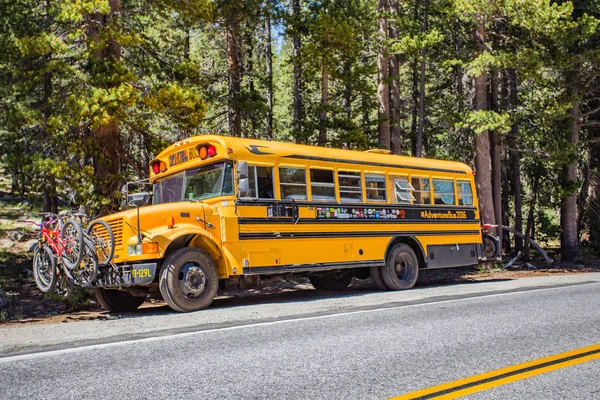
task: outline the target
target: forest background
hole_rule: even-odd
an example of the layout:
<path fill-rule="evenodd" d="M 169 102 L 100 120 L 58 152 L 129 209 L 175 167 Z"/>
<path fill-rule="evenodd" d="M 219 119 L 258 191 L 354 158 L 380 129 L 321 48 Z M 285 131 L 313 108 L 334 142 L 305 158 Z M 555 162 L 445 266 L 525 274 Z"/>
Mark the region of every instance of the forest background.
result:
<path fill-rule="evenodd" d="M 600 251 L 600 1 L 498 0 L 157 0 L 153 1 L 101 0 L 0 0 L 0 163 L 11 180 L 12 196 L 39 202 L 46 211 L 56 211 L 63 200 L 104 214 L 118 208 L 123 182 L 147 178 L 149 162 L 156 153 L 177 140 L 204 133 L 288 141 L 351 149 L 386 148 L 397 154 L 465 161 L 475 168 L 483 221 L 511 226 L 543 242 L 560 243 L 562 261 L 573 262 L 584 251 Z M 523 250 L 522 241 L 505 239 L 505 251 Z"/>

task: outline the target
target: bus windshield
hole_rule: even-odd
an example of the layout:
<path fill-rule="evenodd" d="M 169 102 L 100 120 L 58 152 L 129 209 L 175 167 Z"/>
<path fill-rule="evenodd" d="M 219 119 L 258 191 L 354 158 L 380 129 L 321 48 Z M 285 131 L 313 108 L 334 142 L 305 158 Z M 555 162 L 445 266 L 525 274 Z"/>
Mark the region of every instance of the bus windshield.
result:
<path fill-rule="evenodd" d="M 233 169 L 231 161 L 222 161 L 193 169 L 187 170 L 165 178 L 155 183 L 154 189 L 153 204 L 160 204 L 184 201 L 187 200 L 200 200 L 223 195 L 233 195 Z"/>

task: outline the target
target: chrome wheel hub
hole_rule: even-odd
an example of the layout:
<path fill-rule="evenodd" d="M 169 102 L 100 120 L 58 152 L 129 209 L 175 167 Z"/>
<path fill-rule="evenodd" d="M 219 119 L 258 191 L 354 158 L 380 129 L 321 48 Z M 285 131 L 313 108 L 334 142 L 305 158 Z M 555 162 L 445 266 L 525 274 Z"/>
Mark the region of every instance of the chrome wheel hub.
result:
<path fill-rule="evenodd" d="M 191 263 L 187 263 L 182 269 L 180 276 L 180 283 L 182 291 L 187 297 L 191 298 L 195 298 L 199 296 L 204 292 L 206 285 L 206 276 L 200 267 Z"/>

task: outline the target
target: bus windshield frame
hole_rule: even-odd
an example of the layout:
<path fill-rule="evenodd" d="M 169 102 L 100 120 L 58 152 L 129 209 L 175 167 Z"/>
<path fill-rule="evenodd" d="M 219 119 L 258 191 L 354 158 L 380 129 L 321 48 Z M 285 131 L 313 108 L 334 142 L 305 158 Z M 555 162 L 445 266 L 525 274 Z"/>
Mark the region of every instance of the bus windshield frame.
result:
<path fill-rule="evenodd" d="M 186 201 L 199 201 L 215 197 L 234 194 L 233 173 L 233 162 L 229 160 L 223 160 L 182 171 L 159 180 L 154 183 L 154 187 L 153 204 L 162 204 Z"/>

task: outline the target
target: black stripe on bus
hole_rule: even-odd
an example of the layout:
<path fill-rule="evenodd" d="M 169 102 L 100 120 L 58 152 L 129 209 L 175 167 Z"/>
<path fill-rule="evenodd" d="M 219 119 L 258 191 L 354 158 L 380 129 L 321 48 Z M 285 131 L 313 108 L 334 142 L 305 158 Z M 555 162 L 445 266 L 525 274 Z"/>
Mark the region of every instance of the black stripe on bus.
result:
<path fill-rule="evenodd" d="M 384 167 L 399 168 L 414 170 L 425 171 L 429 171 L 442 172 L 462 174 L 467 174 L 467 171 L 438 168 L 430 167 L 420 167 L 397 164 L 382 163 L 363 161 L 347 160 L 343 160 L 334 158 L 320 157 L 316 156 L 296 155 L 287 155 L 280 158 L 287 158 L 308 160 L 319 161 L 332 162 L 346 164 L 353 164 Z"/>
<path fill-rule="evenodd" d="M 460 220 L 436 219 L 427 220 L 419 219 L 398 219 L 354 218 L 341 219 L 333 218 L 325 219 L 309 218 L 300 218 L 295 225 L 310 224 L 367 224 L 371 223 L 380 224 L 385 224 L 389 223 L 396 224 L 473 224 L 481 224 L 479 219 Z M 253 218 L 244 218 L 240 217 L 238 220 L 239 224 L 294 224 L 293 217 Z"/>
<path fill-rule="evenodd" d="M 306 264 L 294 264 L 279 266 L 243 267 L 243 274 L 247 275 L 270 274 L 278 274 L 292 272 L 298 273 L 301 272 L 315 272 L 355 268 L 365 268 L 382 265 L 385 260 L 369 260 L 365 261 L 349 261 L 328 263 Z"/>
<path fill-rule="evenodd" d="M 478 230 L 467 230 L 463 231 L 445 231 L 441 232 L 423 231 L 395 231 L 363 232 L 288 232 L 266 233 L 239 233 L 240 240 L 271 239 L 319 238 L 327 238 L 370 237 L 391 237 L 399 235 L 406 236 L 437 236 L 460 235 L 478 235 L 482 232 Z"/>
<path fill-rule="evenodd" d="M 314 207 L 337 208 L 378 208 L 401 209 L 415 209 L 425 211 L 440 212 L 443 210 L 476 211 L 477 207 L 472 206 L 440 205 L 434 205 L 428 204 L 424 205 L 406 204 L 389 204 L 384 202 L 378 203 L 360 203 L 324 202 L 320 202 L 300 200 L 293 202 L 299 207 Z M 283 205 L 287 205 L 291 206 L 293 204 L 291 200 L 271 200 L 267 199 L 249 200 L 243 200 L 239 199 L 235 202 L 237 206 L 262 206 Z"/>

